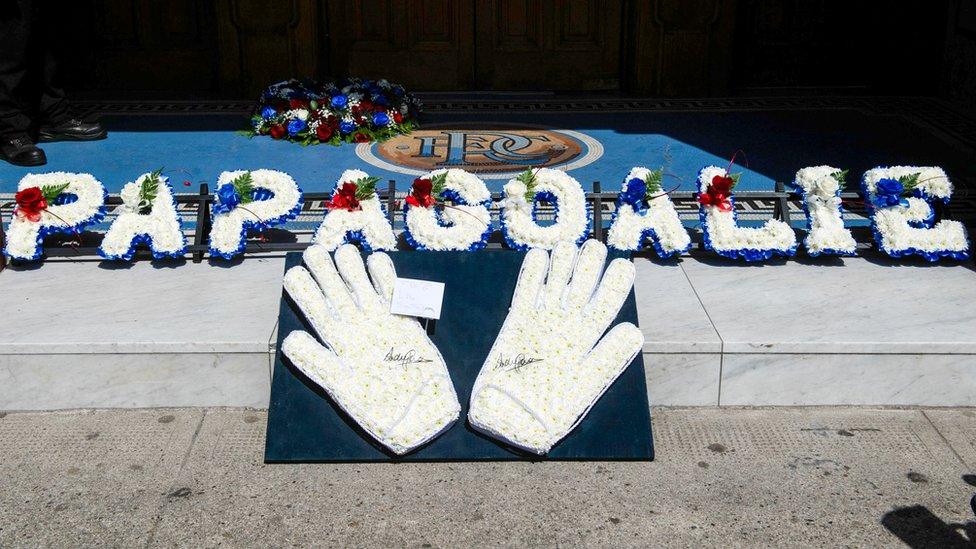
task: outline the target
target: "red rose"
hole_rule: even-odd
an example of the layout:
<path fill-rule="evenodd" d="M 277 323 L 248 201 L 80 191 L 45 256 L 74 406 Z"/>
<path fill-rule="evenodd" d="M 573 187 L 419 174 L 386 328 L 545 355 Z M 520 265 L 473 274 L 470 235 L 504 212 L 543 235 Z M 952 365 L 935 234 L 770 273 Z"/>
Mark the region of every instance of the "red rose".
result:
<path fill-rule="evenodd" d="M 276 125 L 271 127 L 270 131 L 270 135 L 275 139 L 280 139 L 285 136 L 286 130 L 284 126 L 280 125 Z"/>
<path fill-rule="evenodd" d="M 373 109 L 373 103 L 369 101 L 364 101 L 360 103 L 360 109 L 367 112 L 371 112 Z"/>
<path fill-rule="evenodd" d="M 403 115 L 398 111 L 394 111 L 393 114 L 393 120 L 398 124 L 402 123 L 403 119 Z"/>
<path fill-rule="evenodd" d="M 328 125 L 324 124 L 320 124 L 316 129 L 316 135 L 319 140 L 320 141 L 324 142 L 329 140 L 333 134 L 333 130 Z"/>
<path fill-rule="evenodd" d="M 372 141 L 372 138 L 368 135 L 362 132 L 356 132 L 353 136 L 353 142 L 358 143 L 364 143 Z"/>
<path fill-rule="evenodd" d="M 331 200 L 327 201 L 325 205 L 327 209 L 344 209 L 352 211 L 359 209 L 360 205 L 359 201 L 356 197 L 358 187 L 355 183 L 345 182 L 333 196 Z"/>
<path fill-rule="evenodd" d="M 298 99 L 291 99 L 289 102 L 289 106 L 292 110 L 293 109 L 305 108 L 306 106 L 304 102 Z"/>
<path fill-rule="evenodd" d="M 34 222 L 40 221 L 42 211 L 47 208 L 47 203 L 45 198 L 39 187 L 29 187 L 16 193 L 15 198 L 17 205 L 16 213 L 18 217 Z"/>
<path fill-rule="evenodd" d="M 715 175 L 709 188 L 709 192 L 726 195 L 730 194 L 731 190 L 734 185 L 734 181 L 732 177 L 728 175 L 723 176 L 719 175 Z"/>
<path fill-rule="evenodd" d="M 339 119 L 333 115 L 329 115 L 326 120 L 327 124 L 334 130 L 338 128 L 339 123 Z"/>
<path fill-rule="evenodd" d="M 431 194 L 432 188 L 432 181 L 429 179 L 418 179 L 414 179 L 411 194 L 406 197 L 406 201 L 409 205 L 417 207 L 430 207 L 436 202 Z"/>

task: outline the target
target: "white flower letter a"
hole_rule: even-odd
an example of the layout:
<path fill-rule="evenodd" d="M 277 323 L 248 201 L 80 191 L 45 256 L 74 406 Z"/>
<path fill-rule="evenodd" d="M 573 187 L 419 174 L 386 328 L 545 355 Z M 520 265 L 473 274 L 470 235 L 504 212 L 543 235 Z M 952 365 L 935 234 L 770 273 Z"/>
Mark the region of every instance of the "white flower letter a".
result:
<path fill-rule="evenodd" d="M 930 203 L 937 199 L 949 203 L 953 188 L 944 171 L 938 167 L 891 166 L 874 168 L 866 172 L 862 179 L 862 188 L 872 219 L 872 227 L 876 243 L 883 252 L 893 257 L 919 255 L 930 261 L 946 258 L 962 260 L 969 258 L 969 242 L 964 226 L 959 221 L 945 220 L 934 223 L 934 212 Z"/>
<path fill-rule="evenodd" d="M 154 258 L 173 257 L 180 257 L 185 253 L 186 244 L 173 195 L 173 191 L 167 177 L 156 172 L 143 174 L 133 182 L 126 183 L 120 193 L 123 204 L 120 213 L 106 233 L 98 250 L 99 255 L 107 259 L 132 260 L 138 243 L 143 242 L 148 245 Z M 152 197 L 146 205 L 143 191 L 144 185 Z"/>
<path fill-rule="evenodd" d="M 662 191 L 657 196 L 646 202 L 646 207 L 637 207 L 619 200 L 616 213 L 608 232 L 607 243 L 610 247 L 622 250 L 638 250 L 645 239 L 649 239 L 659 257 L 665 258 L 686 252 L 690 248 L 691 242 L 690 236 L 684 227 L 670 197 Z M 647 168 L 634 167 L 624 182 L 622 194 L 627 192 L 628 182 L 636 178 L 646 180 L 651 172 Z"/>
<path fill-rule="evenodd" d="M 330 207 L 315 234 L 313 242 L 322 245 L 329 251 L 333 251 L 346 242 L 357 241 L 367 250 L 392 250 L 396 248 L 396 239 L 391 226 L 382 209 L 378 195 L 374 191 L 371 196 L 358 201 L 358 205 L 352 208 Z M 346 170 L 339 177 L 333 195 L 333 203 L 345 184 L 353 184 L 369 176 L 361 170 Z"/>
<path fill-rule="evenodd" d="M 7 232 L 7 243 L 4 249 L 4 254 L 14 259 L 37 260 L 43 252 L 43 237 L 53 233 L 72 233 L 101 220 L 104 215 L 104 203 L 106 194 L 103 185 L 91 175 L 65 172 L 53 172 L 42 174 L 28 174 L 21 179 L 18 185 L 18 196 L 22 193 L 46 197 L 43 202 L 33 201 L 27 209 L 17 207 Z"/>

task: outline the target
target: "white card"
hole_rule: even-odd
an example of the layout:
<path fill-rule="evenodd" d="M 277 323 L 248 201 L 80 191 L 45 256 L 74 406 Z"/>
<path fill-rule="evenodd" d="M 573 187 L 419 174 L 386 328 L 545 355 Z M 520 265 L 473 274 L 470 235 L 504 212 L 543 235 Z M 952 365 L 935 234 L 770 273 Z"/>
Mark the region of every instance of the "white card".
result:
<path fill-rule="evenodd" d="M 445 284 L 441 282 L 398 277 L 395 282 L 391 305 L 391 313 L 402 315 L 435 319 L 439 319 L 441 310 Z"/>

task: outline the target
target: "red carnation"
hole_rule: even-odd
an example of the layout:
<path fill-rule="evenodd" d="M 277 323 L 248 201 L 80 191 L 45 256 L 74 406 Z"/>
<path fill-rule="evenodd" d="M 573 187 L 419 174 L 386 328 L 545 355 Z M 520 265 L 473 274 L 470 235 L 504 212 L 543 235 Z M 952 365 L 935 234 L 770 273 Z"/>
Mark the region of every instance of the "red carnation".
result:
<path fill-rule="evenodd" d="M 403 119 L 403 115 L 398 111 L 394 111 L 392 117 L 393 115 L 393 120 L 398 124 L 402 123 Z"/>
<path fill-rule="evenodd" d="M 368 135 L 362 132 L 356 132 L 353 136 L 353 142 L 358 143 L 364 143 L 372 141 L 372 138 Z"/>
<path fill-rule="evenodd" d="M 270 131 L 270 135 L 275 139 L 280 139 L 285 136 L 286 130 L 284 126 L 280 125 L 276 125 L 271 127 Z"/>
<path fill-rule="evenodd" d="M 15 198 L 17 205 L 16 213 L 18 217 L 34 222 L 40 221 L 41 217 L 41 212 L 47 208 L 47 203 L 41 190 L 39 187 L 28 187 L 16 193 Z"/>
<path fill-rule="evenodd" d="M 422 207 L 426 208 L 431 206 L 436 202 L 431 193 L 433 184 L 430 179 L 418 179 L 413 182 L 411 194 L 406 197 L 406 202 L 410 205 L 416 207 Z"/>
<path fill-rule="evenodd" d="M 324 124 L 320 124 L 316 129 L 316 136 L 320 141 L 324 142 L 329 140 L 333 134 L 333 130 L 328 125 Z"/>
<path fill-rule="evenodd" d="M 325 205 L 327 209 L 345 209 L 351 211 L 358 210 L 360 206 L 359 200 L 355 197 L 359 187 L 355 183 L 345 182 L 333 196 L 331 200 L 327 201 Z"/>

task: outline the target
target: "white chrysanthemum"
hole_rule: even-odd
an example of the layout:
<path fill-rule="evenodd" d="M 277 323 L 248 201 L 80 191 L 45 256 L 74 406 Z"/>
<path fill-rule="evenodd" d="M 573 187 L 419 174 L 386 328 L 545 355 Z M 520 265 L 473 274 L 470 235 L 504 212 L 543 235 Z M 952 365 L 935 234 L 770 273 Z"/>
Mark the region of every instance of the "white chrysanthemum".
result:
<path fill-rule="evenodd" d="M 927 259 L 934 260 L 941 256 L 968 257 L 969 241 L 964 227 L 959 221 L 943 220 L 930 227 L 915 227 L 910 223 L 929 223 L 933 214 L 931 206 L 924 198 L 907 197 L 908 206 L 897 205 L 889 207 L 873 206 L 872 221 L 876 234 L 876 242 L 883 252 L 896 257 L 913 253 L 924 253 Z M 875 202 L 878 182 L 884 178 L 897 179 L 918 175 L 918 189 L 923 190 L 923 196 L 945 200 L 950 199 L 953 188 L 944 171 L 937 167 L 894 166 L 885 168 L 879 167 L 867 171 L 862 178 L 862 184 L 871 204 Z"/>
<path fill-rule="evenodd" d="M 653 230 L 662 255 L 667 256 L 687 251 L 691 244 L 690 236 L 685 229 L 669 196 L 663 193 L 649 202 L 647 211 L 637 212 L 631 204 L 619 204 L 613 223 L 609 229 L 607 240 L 608 245 L 614 248 L 624 250 L 636 250 L 641 248 L 643 234 L 649 229 Z M 643 167 L 633 167 L 623 183 L 622 192 L 626 192 L 628 183 L 631 179 L 638 178 L 646 180 L 651 171 Z"/>
<path fill-rule="evenodd" d="M 156 196 L 152 201 L 149 213 L 139 213 L 140 191 L 143 181 L 153 174 L 146 173 L 124 186 L 120 194 L 124 204 L 124 211 L 115 219 L 103 238 L 98 250 L 100 256 L 109 259 L 131 260 L 135 252 L 134 239 L 140 236 L 147 236 L 150 240 L 150 249 L 155 258 L 182 256 L 186 249 L 186 241 L 175 205 L 172 188 L 166 176 L 159 175 Z"/>
<path fill-rule="evenodd" d="M 796 245 L 795 235 L 791 227 L 782 221 L 773 219 L 767 220 L 762 227 L 740 227 L 736 223 L 733 211 L 721 211 L 718 206 L 702 206 L 705 218 L 705 229 L 710 248 L 724 255 L 737 255 L 748 250 L 757 250 L 789 256 L 794 253 Z M 726 169 L 715 166 L 708 166 L 699 173 L 698 188 L 700 193 L 706 193 L 715 176 L 726 176 Z"/>
<path fill-rule="evenodd" d="M 437 211 L 432 207 L 428 208 L 408 206 L 405 216 L 405 220 L 410 237 L 424 249 L 435 250 L 468 250 L 473 246 L 486 243 L 491 226 L 491 218 L 489 210 L 485 205 L 491 198 L 491 194 L 482 180 L 475 175 L 460 169 L 440 169 L 425 174 L 420 177 L 430 179 L 446 172 L 445 190 L 455 192 L 468 205 L 457 205 Z"/>
<path fill-rule="evenodd" d="M 327 249 L 332 251 L 347 242 L 350 233 L 359 233 L 365 241 L 364 243 L 370 250 L 394 250 L 396 246 L 396 237 L 390 224 L 383 211 L 378 195 L 374 192 L 372 196 L 366 199 L 360 200 L 360 209 L 352 211 L 341 209 L 332 209 L 327 211 L 313 238 L 313 242 L 323 245 Z M 354 169 L 344 171 L 337 180 L 334 193 L 338 192 L 344 182 L 353 182 L 369 176 L 363 171 Z"/>
<path fill-rule="evenodd" d="M 555 197 L 557 212 L 555 222 L 547 226 L 541 226 L 532 217 L 532 206 L 525 196 L 526 185 L 512 178 L 504 187 L 505 197 L 503 202 L 502 219 L 508 243 L 519 248 L 530 247 L 535 248 L 552 249 L 558 242 L 577 242 L 584 238 L 588 232 L 589 221 L 587 214 L 585 194 L 579 182 L 564 172 L 556 169 L 543 168 L 533 171 L 536 183 L 533 189 L 535 193 L 550 193 Z"/>
<path fill-rule="evenodd" d="M 840 182 L 834 175 L 842 170 L 829 166 L 817 166 L 800 169 L 795 175 L 794 186 L 799 187 L 809 215 L 809 233 L 803 242 L 810 254 L 815 256 L 824 253 L 854 254 L 856 250 L 856 242 L 851 233 L 844 225 L 841 207 L 840 190 Z"/>
<path fill-rule="evenodd" d="M 76 200 L 68 204 L 58 205 L 50 204 L 41 212 L 39 221 L 32 221 L 17 215 L 12 216 L 6 236 L 8 240 L 3 252 L 11 258 L 29 260 L 37 259 L 40 254 L 41 238 L 42 231 L 69 232 L 73 230 L 79 230 L 103 216 L 105 192 L 103 185 L 93 176 L 87 173 L 51 172 L 42 174 L 26 174 L 18 184 L 18 191 L 33 187 L 68 185 L 63 194 L 75 195 Z"/>

